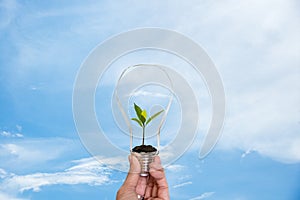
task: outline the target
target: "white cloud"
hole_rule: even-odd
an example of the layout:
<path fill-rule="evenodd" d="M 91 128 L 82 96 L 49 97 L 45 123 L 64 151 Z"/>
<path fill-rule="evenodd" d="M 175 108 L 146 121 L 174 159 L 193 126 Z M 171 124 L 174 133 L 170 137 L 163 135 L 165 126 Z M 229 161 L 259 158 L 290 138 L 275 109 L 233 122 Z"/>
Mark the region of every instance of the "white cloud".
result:
<path fill-rule="evenodd" d="M 177 164 L 172 164 L 174 165 L 170 165 L 165 168 L 167 170 L 171 172 L 178 172 L 182 171 L 185 167 L 185 166 Z"/>
<path fill-rule="evenodd" d="M 7 176 L 7 173 L 4 169 L 0 168 L 0 177 L 1 179 Z"/>
<path fill-rule="evenodd" d="M 2 131 L 1 133 L 0 131 L 0 135 L 4 137 L 21 138 L 25 136 L 24 135 L 20 133 L 14 133 L 7 131 Z"/>
<path fill-rule="evenodd" d="M 208 192 L 201 194 L 202 195 L 189 199 L 192 200 L 201 200 L 206 199 L 212 196 L 215 192 Z"/>
<path fill-rule="evenodd" d="M 49 171 L 48 161 L 60 159 L 64 156 L 67 151 L 74 151 L 74 144 L 72 140 L 61 138 L 49 138 L 45 139 L 39 138 L 37 139 L 24 139 L 18 142 L 1 144 L 0 150 L 1 166 L 5 167 L 0 169 L 0 191 L 1 195 L 7 197 L 6 199 L 14 199 L 14 197 L 21 194 L 26 191 L 30 191 L 37 192 L 41 191 L 44 187 L 63 184 L 67 185 L 86 184 L 93 186 L 97 186 L 116 182 L 110 178 L 113 170 L 107 166 L 114 166 L 125 165 L 122 167 L 127 167 L 127 163 L 120 163 L 120 158 L 98 158 L 98 159 L 91 157 L 72 161 L 67 164 L 72 166 L 66 168 L 62 168 L 66 163 L 58 168 L 52 168 L 51 172 L 40 172 L 44 170 Z M 15 167 L 10 163 L 14 163 L 18 167 Z M 27 168 L 31 168 L 28 173 Z M 13 171 L 20 171 L 18 172 L 10 173 Z"/>
<path fill-rule="evenodd" d="M 238 1 L 217 1 L 196 6 L 188 14 L 181 18 L 192 19 L 196 16 L 200 19 L 197 23 L 189 22 L 183 19 L 179 20 L 178 26 L 181 31 L 189 33 L 193 39 L 203 44 L 216 64 L 223 79 L 227 100 L 227 113 L 223 135 L 217 146 L 223 149 L 241 149 L 245 151 L 253 148 L 259 153 L 278 161 L 291 163 L 300 162 L 300 149 L 296 146 L 300 146 L 299 123 L 299 103 L 300 99 L 299 68 L 300 61 L 299 56 L 300 48 L 298 35 L 300 34 L 299 19 L 296 2 L 283 0 L 271 1 Z M 185 7 L 192 6 L 186 3 Z"/>
<path fill-rule="evenodd" d="M 0 136 L 2 136 L 8 138 L 22 138 L 25 136 L 21 133 L 22 131 L 22 126 L 18 125 L 16 125 L 16 131 L 0 130 Z"/>
<path fill-rule="evenodd" d="M 0 157 L 1 161 L 0 166 L 5 169 L 9 169 L 14 172 L 24 170 L 32 170 L 44 168 L 48 162 L 54 160 L 75 150 L 79 147 L 76 146 L 76 141 L 70 139 L 62 138 L 39 138 L 31 139 L 26 138 L 18 140 L 11 140 L 0 143 Z"/>
<path fill-rule="evenodd" d="M 23 131 L 22 130 L 22 126 L 17 124 L 16 127 L 19 132 Z"/>
<path fill-rule="evenodd" d="M 191 185 L 193 183 L 190 181 L 182 183 L 172 186 L 174 187 L 172 188 L 179 188 L 187 185 Z"/>
<path fill-rule="evenodd" d="M 126 158 L 124 160 L 124 157 L 99 157 L 99 156 L 97 157 L 86 158 L 82 159 L 73 161 L 73 163 L 76 163 L 77 165 L 73 167 L 69 168 L 71 169 L 86 168 L 87 168 L 91 165 L 98 165 L 99 161 L 101 164 L 101 165 L 105 166 L 111 169 L 118 170 L 122 171 L 127 172 L 129 168 L 129 165 Z"/>
<path fill-rule="evenodd" d="M 12 0 L 4 0 L 0 2 L 0 11 L 1 9 L 0 16 L 0 29 L 3 29 L 10 25 L 10 24 L 13 20 L 15 17 L 16 12 L 19 6 L 17 2 L 18 1 Z"/>
<path fill-rule="evenodd" d="M 233 93 L 229 100 L 230 108 L 224 130 L 222 139 L 220 140 L 219 147 L 227 149 L 230 148 L 236 148 L 245 150 L 254 149 L 259 153 L 266 155 L 276 160 L 283 162 L 300 162 L 300 150 L 296 147 L 300 145 L 300 140 L 298 120 L 299 119 L 298 108 L 298 98 L 300 98 L 295 85 L 297 82 L 297 75 L 289 75 L 278 80 L 271 84 L 267 84 L 256 90 L 246 91 L 240 92 L 239 95 Z M 232 95 L 238 95 L 235 97 Z"/>
<path fill-rule="evenodd" d="M 251 153 L 255 151 L 256 150 L 250 149 L 246 151 L 241 155 L 241 158 L 244 158 Z"/>
<path fill-rule="evenodd" d="M 147 91 L 139 90 L 135 92 L 134 92 L 128 95 L 131 97 L 132 96 L 142 96 L 155 97 L 166 98 L 170 98 L 170 95 L 167 95 L 160 93 L 157 92 L 157 93 Z"/>
<path fill-rule="evenodd" d="M 18 198 L 10 195 L 2 192 L 0 190 L 0 199 L 3 200 L 27 200 L 23 198 Z"/>
<path fill-rule="evenodd" d="M 28 190 L 32 190 L 35 192 L 39 192 L 42 188 L 42 187 L 60 184 L 74 185 L 77 184 L 87 184 L 95 186 L 112 183 L 113 182 L 110 178 L 111 170 L 98 162 L 92 158 L 88 158 L 80 160 L 79 164 L 76 164 L 69 168 L 65 170 L 60 172 L 48 173 L 36 173 L 24 175 L 18 175 L 12 174 L 3 179 L 0 183 L 0 191 L 4 191 L 9 194 L 14 194 L 21 193 Z M 79 163 L 76 160 L 75 163 Z"/>

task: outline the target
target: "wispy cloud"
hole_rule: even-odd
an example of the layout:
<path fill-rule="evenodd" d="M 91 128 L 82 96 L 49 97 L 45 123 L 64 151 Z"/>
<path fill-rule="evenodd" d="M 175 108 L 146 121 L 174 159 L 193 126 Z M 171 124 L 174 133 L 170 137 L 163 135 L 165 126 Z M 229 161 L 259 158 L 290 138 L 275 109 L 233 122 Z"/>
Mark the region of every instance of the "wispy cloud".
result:
<path fill-rule="evenodd" d="M 166 98 L 170 98 L 171 95 L 167 95 L 162 93 L 156 92 L 152 92 L 140 90 L 137 91 L 130 94 L 128 95 L 131 96 L 142 96 L 155 97 Z"/>
<path fill-rule="evenodd" d="M 0 7 L 1 11 L 0 16 L 0 29 L 6 28 L 11 23 L 14 18 L 16 14 L 16 12 L 19 6 L 17 2 L 18 1 L 12 0 L 4 0 L 0 2 Z"/>
<path fill-rule="evenodd" d="M 17 130 L 11 131 L 13 130 L 8 131 L 10 130 L 0 130 L 0 136 L 2 136 L 8 138 L 22 138 L 25 136 L 22 133 L 22 126 L 20 125 L 16 125 L 15 129 Z"/>
<path fill-rule="evenodd" d="M 0 171 L 0 195 L 2 195 L 4 199 L 13 199 L 27 191 L 40 192 L 45 187 L 53 186 L 62 184 L 67 185 L 86 184 L 92 186 L 97 186 L 112 183 L 118 181 L 111 179 L 113 170 L 107 166 L 115 166 L 128 163 L 120 163 L 119 158 L 98 158 L 98 160 L 92 157 L 84 158 L 78 160 L 66 161 L 58 168 L 52 168 L 50 173 L 49 170 L 49 163 L 53 162 L 57 163 L 54 165 L 60 165 L 60 160 L 66 156 L 66 152 L 76 149 L 72 140 L 61 138 L 38 138 L 34 139 L 23 139 L 17 142 L 17 141 L 1 144 L 0 149 L 1 166 Z M 14 163 L 15 167 L 10 163 Z"/>
<path fill-rule="evenodd" d="M 170 165 L 166 167 L 166 171 L 167 170 L 171 172 L 179 172 L 183 170 L 184 168 L 185 170 L 185 166 L 177 164 L 172 164 L 174 165 Z"/>
<path fill-rule="evenodd" d="M 224 148 L 236 148 L 246 150 L 251 149 L 255 149 L 258 153 L 266 155 L 278 161 L 291 163 L 300 161 L 300 150 L 295 147 L 300 146 L 300 136 L 297 130 L 299 130 L 298 126 L 297 99 L 300 98 L 297 88 L 294 84 L 297 82 L 297 74 L 289 75 L 273 84 L 266 86 L 257 90 L 253 90 L 246 92 L 241 92 L 236 99 L 232 97 L 229 100 L 231 105 L 231 109 L 228 115 L 227 121 L 225 125 L 223 136 L 218 146 Z"/>
<path fill-rule="evenodd" d="M 76 141 L 70 139 L 62 138 L 22 138 L 17 140 L 13 138 L 9 140 L 5 140 L 0 143 L 0 157 L 1 161 L 0 166 L 5 169 L 8 169 L 13 172 L 17 171 L 26 170 L 35 171 L 33 170 L 49 167 L 48 163 L 51 161 L 70 154 L 70 152 L 74 151 L 79 147 L 76 147 Z"/>
<path fill-rule="evenodd" d="M 18 198 L 14 196 L 4 193 L 0 191 L 0 199 L 3 200 L 27 200 L 23 198 Z"/>
<path fill-rule="evenodd" d="M 173 188 L 179 188 L 185 186 L 193 184 L 192 183 L 192 181 L 188 181 L 188 182 L 181 183 L 173 186 Z"/>
<path fill-rule="evenodd" d="M 6 177 L 0 181 L 0 191 L 7 192 L 10 194 L 14 194 L 21 193 L 25 191 L 31 190 L 35 192 L 39 192 L 42 188 L 42 187 L 60 184 L 72 185 L 79 184 L 87 184 L 93 186 L 95 186 L 112 183 L 114 181 L 110 179 L 111 170 L 98 162 L 92 158 L 81 160 L 79 164 L 76 164 L 62 171 L 51 173 L 36 173 L 24 175 L 18 175 L 14 174 L 6 175 L 7 173 L 5 172 Z"/>
<path fill-rule="evenodd" d="M 0 135 L 4 137 L 21 138 L 25 136 L 24 135 L 20 133 L 14 133 L 7 131 L 2 131 L 1 133 L 0 131 Z"/>
<path fill-rule="evenodd" d="M 244 158 L 248 155 L 255 151 L 254 149 L 248 149 L 248 150 L 244 152 L 241 156 L 241 158 Z"/>
<path fill-rule="evenodd" d="M 7 176 L 7 173 L 4 169 L 0 168 L 0 177 L 1 179 Z"/>
<path fill-rule="evenodd" d="M 215 192 L 208 192 L 201 194 L 202 195 L 189 199 L 192 200 L 201 200 L 206 199 L 212 196 Z"/>
<path fill-rule="evenodd" d="M 208 16 L 196 24 L 191 22 L 186 26 L 179 26 L 184 31 L 191 32 L 192 37 L 202 41 L 210 53 L 220 72 L 225 86 L 227 109 L 227 113 L 223 136 L 217 145 L 230 149 L 241 149 L 246 151 L 253 148 L 259 153 L 278 161 L 291 163 L 300 162 L 300 150 L 295 147 L 300 146 L 299 123 L 299 103 L 300 98 L 299 87 L 299 57 L 296 52 L 300 52 L 299 39 L 300 29 L 298 25 L 299 17 L 294 1 L 286 1 L 282 0 L 274 1 L 269 0 L 265 1 L 242 1 L 238 2 L 232 1 L 208 3 L 191 10 L 190 15 L 195 17 L 200 8 L 204 16 Z M 209 36 L 199 32 L 204 26 L 209 30 Z M 255 16 L 252 15 L 255 10 Z M 212 15 L 208 13 L 216 13 Z"/>

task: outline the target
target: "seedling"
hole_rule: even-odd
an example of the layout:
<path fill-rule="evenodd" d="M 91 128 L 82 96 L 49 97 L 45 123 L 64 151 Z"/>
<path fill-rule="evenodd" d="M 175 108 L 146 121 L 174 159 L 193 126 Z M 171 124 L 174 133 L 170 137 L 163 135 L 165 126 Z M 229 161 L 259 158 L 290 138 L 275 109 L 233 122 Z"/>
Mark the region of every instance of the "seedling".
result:
<path fill-rule="evenodd" d="M 142 146 L 144 146 L 145 140 L 145 129 L 148 124 L 155 118 L 161 114 L 164 110 L 162 110 L 156 113 L 148 118 L 146 110 L 144 110 L 134 103 L 134 107 L 136 114 L 137 117 L 136 118 L 132 118 L 130 119 L 136 122 L 141 126 L 142 130 Z"/>

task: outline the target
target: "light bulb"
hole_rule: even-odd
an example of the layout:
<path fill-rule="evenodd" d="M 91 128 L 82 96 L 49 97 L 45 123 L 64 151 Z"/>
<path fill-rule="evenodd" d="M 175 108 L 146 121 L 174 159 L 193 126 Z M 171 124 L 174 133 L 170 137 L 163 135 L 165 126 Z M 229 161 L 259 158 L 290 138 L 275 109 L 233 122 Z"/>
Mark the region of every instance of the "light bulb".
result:
<path fill-rule="evenodd" d="M 114 115 L 119 128 L 129 136 L 129 145 L 131 154 L 137 157 L 141 166 L 141 176 L 148 176 L 149 172 L 149 164 L 153 162 L 155 155 L 159 154 L 160 146 L 160 134 L 165 121 L 173 99 L 173 85 L 168 73 L 164 70 L 164 66 L 153 64 L 138 64 L 126 68 L 121 74 L 119 78 L 114 92 L 114 96 L 116 105 L 112 105 Z M 134 146 L 135 141 L 139 140 L 139 145 Z M 155 138 L 156 142 L 153 142 L 153 138 Z M 118 107 L 118 110 L 113 108 Z"/>

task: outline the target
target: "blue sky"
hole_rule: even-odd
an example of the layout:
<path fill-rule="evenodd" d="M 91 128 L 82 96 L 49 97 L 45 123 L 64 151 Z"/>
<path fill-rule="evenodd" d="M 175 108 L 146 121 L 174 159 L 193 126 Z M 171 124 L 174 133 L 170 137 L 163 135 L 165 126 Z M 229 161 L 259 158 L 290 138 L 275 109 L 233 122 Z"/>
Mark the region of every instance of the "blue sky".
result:
<path fill-rule="evenodd" d="M 226 0 L 206 1 L 123 1 L 118 3 L 110 1 L 28 1 L 0 0 L 0 180 L 0 199 L 113 199 L 126 174 L 109 168 L 93 159 L 81 143 L 73 121 L 72 106 L 73 85 L 78 71 L 82 62 L 93 48 L 108 38 L 121 32 L 141 27 L 159 27 L 177 31 L 191 38 L 202 46 L 215 63 L 223 80 L 227 101 L 227 113 L 222 135 L 213 152 L 203 160 L 198 160 L 198 150 L 209 123 L 209 105 L 206 94 L 197 90 L 204 119 L 200 121 L 198 136 L 189 150 L 177 161 L 166 168 L 172 199 L 207 200 L 299 199 L 300 195 L 300 124 L 299 45 L 299 2 L 291 0 L 241 1 Z M 144 52 L 163 63 L 168 61 L 162 52 Z M 137 56 L 129 56 L 126 60 L 140 59 L 136 62 L 151 61 L 150 57 Z M 186 75 L 195 87 L 200 81 L 188 73 Z M 113 165 L 119 162 L 112 158 L 105 158 Z M 100 102 L 96 107 L 101 108 Z"/>

